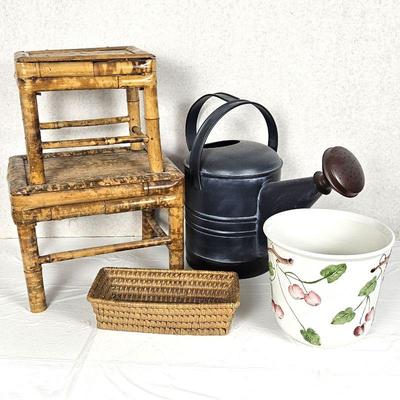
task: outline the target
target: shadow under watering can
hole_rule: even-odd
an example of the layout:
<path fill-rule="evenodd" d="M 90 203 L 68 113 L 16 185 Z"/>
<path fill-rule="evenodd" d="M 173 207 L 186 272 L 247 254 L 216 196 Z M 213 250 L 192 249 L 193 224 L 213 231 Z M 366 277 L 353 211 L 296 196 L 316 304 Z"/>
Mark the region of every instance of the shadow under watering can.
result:
<path fill-rule="evenodd" d="M 279 212 L 297 208 L 310 208 L 322 194 L 329 194 L 332 188 L 342 195 L 348 197 L 355 197 L 364 188 L 364 176 L 362 168 L 355 156 L 346 148 L 337 146 L 326 149 L 322 158 L 322 171 L 317 171 L 312 177 L 280 181 L 282 162 L 277 153 L 278 141 L 278 134 L 275 122 L 269 111 L 259 103 L 241 99 L 225 93 L 206 94 L 198 99 L 189 110 L 186 122 L 186 141 L 190 153 L 185 162 L 186 257 L 190 266 L 195 269 L 206 269 L 230 271 L 236 271 L 240 278 L 252 277 L 265 273 L 268 268 L 268 256 L 266 250 L 266 238 L 263 232 L 263 225 L 266 219 Z M 207 138 L 218 121 L 230 111 L 240 106 L 251 104 L 263 115 L 268 128 L 268 146 L 257 142 L 241 140 L 225 140 L 206 144 Z M 226 102 L 211 113 L 197 131 L 197 120 L 202 106 L 211 97 L 218 97 Z"/>

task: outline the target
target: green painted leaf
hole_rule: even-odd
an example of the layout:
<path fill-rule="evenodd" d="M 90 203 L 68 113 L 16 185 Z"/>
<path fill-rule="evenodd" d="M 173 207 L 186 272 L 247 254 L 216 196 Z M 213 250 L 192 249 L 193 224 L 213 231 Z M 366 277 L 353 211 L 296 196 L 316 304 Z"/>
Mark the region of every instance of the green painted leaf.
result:
<path fill-rule="evenodd" d="M 369 296 L 375 289 L 377 285 L 377 277 L 375 276 L 363 286 L 359 292 L 358 296 Z"/>
<path fill-rule="evenodd" d="M 338 313 L 336 315 L 332 320 L 331 324 L 335 324 L 339 325 L 340 324 L 344 324 L 349 322 L 353 320 L 356 314 L 355 314 L 354 310 L 350 307 L 349 307 L 342 311 L 341 311 Z"/>
<path fill-rule="evenodd" d="M 330 265 L 320 271 L 320 275 L 327 279 L 327 283 L 331 283 L 335 281 L 341 277 L 347 269 L 347 265 L 343 263 L 344 264 Z"/>
<path fill-rule="evenodd" d="M 319 346 L 321 345 L 320 340 L 320 336 L 311 328 L 306 329 L 308 330 L 300 330 L 300 332 L 304 339 L 308 342 L 313 345 Z"/>
<path fill-rule="evenodd" d="M 272 279 L 275 275 L 275 269 L 271 261 L 268 261 L 268 264 L 269 272 Z"/>

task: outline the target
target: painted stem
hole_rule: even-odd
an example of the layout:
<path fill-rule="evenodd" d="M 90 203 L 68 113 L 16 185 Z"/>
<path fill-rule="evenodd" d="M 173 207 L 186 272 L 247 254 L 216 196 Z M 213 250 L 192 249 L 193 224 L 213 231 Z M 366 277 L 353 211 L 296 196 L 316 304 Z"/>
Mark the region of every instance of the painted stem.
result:
<path fill-rule="evenodd" d="M 325 277 L 323 277 L 313 281 L 304 281 L 300 279 L 297 275 L 292 272 L 288 271 L 290 272 L 286 272 L 285 274 L 291 274 L 293 275 L 292 278 L 297 280 L 301 282 L 303 284 L 314 284 L 319 282 L 327 278 Z"/>
<path fill-rule="evenodd" d="M 356 308 L 354 308 L 354 312 L 355 311 L 365 302 L 366 298 L 365 296 Z"/>
<path fill-rule="evenodd" d="M 377 282 L 379 280 L 383 272 L 383 269 L 381 267 L 382 266 L 376 267 L 380 269 L 379 275 L 377 277 Z"/>
<path fill-rule="evenodd" d="M 288 276 L 288 274 L 291 278 L 296 280 L 300 282 L 304 290 L 304 291 L 308 293 L 308 291 L 305 286 L 303 280 L 302 280 L 294 273 L 290 271 L 286 272 L 282 271 L 285 275 L 286 276 Z"/>
<path fill-rule="evenodd" d="M 360 318 L 360 326 L 362 323 L 362 321 L 365 314 L 366 309 L 369 307 L 370 301 L 370 297 L 368 296 L 366 296 L 366 300 L 364 308 Z"/>
<path fill-rule="evenodd" d="M 285 273 L 277 264 L 277 269 L 279 269 L 284 275 L 288 281 L 289 285 L 290 284 L 292 283 L 290 279 L 287 274 L 288 273 Z"/>

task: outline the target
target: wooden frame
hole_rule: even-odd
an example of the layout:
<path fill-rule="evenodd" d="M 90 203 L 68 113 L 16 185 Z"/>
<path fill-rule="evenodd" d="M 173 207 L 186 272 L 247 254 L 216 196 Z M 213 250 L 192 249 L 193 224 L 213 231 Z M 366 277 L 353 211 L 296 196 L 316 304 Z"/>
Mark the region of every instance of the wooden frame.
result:
<path fill-rule="evenodd" d="M 28 161 L 26 156 L 15 156 L 10 159 L 8 174 L 13 220 L 17 226 L 31 311 L 40 312 L 47 308 L 42 273 L 42 264 L 63 261 L 77 258 L 160 245 L 167 245 L 169 250 L 169 269 L 183 269 L 183 259 L 184 183 L 182 174 L 166 157 L 163 166 L 164 172 L 142 174 L 142 169 L 146 159 L 145 150 L 135 151 L 128 149 L 99 149 L 86 151 L 48 154 L 44 155 L 44 164 L 51 171 L 50 164 L 56 162 L 62 167 L 67 159 L 72 166 L 74 157 L 102 157 L 111 155 L 116 162 L 121 159 L 124 164 L 128 156 L 133 160 L 137 160 L 138 173 L 133 172 L 129 179 L 121 177 L 121 182 L 104 180 L 97 183 L 92 180 L 75 187 L 58 185 L 51 183 L 39 186 L 27 185 L 26 165 Z M 142 210 L 142 240 L 40 255 L 36 235 L 36 224 L 40 222 L 87 216 L 128 212 Z M 168 210 L 168 219 L 169 231 L 165 232 L 157 222 L 155 212 L 160 207 Z"/>
<path fill-rule="evenodd" d="M 167 245 L 169 250 L 169 269 L 183 269 L 183 228 L 182 185 L 179 185 L 176 194 L 168 197 L 162 196 L 154 196 L 135 199 L 130 201 L 126 200 L 113 201 L 107 213 L 116 213 L 143 210 L 142 216 L 143 236 L 141 240 L 53 253 L 40 255 L 37 243 L 36 228 L 36 223 L 48 220 L 46 211 L 40 208 L 33 211 L 25 211 L 23 222 L 15 221 L 18 231 L 30 306 L 31 312 L 43 312 L 47 307 L 42 272 L 42 264 L 70 260 L 72 259 L 154 246 Z M 149 207 L 159 208 L 168 206 L 169 224 L 169 233 L 164 232 L 154 217 L 154 209 Z M 57 219 L 62 219 L 76 217 L 78 213 L 75 205 L 64 205 L 61 214 Z M 97 208 L 95 204 L 85 204 L 86 212 L 79 212 L 79 216 L 88 215 L 103 214 L 102 209 Z M 26 222 L 30 215 L 32 222 Z M 18 219 L 17 212 L 14 217 Z M 108 202 L 103 202 L 107 206 Z"/>
<path fill-rule="evenodd" d="M 105 48 L 23 52 L 16 53 L 15 62 L 24 125 L 27 155 L 10 157 L 8 175 L 13 219 L 17 226 L 31 312 L 42 312 L 47 307 L 42 274 L 42 264 L 114 252 L 167 244 L 169 251 L 169 268 L 174 269 L 183 269 L 183 174 L 167 159 L 162 157 L 160 140 L 155 61 L 154 56 L 133 47 Z M 40 254 L 36 234 L 36 223 L 44 221 L 52 221 L 83 216 L 127 212 L 142 210 L 142 239 L 137 241 L 45 254 Z M 123 116 L 82 120 L 40 122 L 36 97 L 41 91 L 78 90 L 83 89 L 122 89 L 126 91 L 127 115 Z M 128 123 L 130 135 L 114 137 L 45 141 L 41 141 L 41 130 Z M 122 148 L 83 150 L 55 153 L 43 153 L 43 150 L 69 147 L 104 146 L 123 143 L 130 146 Z M 168 233 L 163 231 L 156 219 L 155 212 L 157 208 L 168 208 Z M 139 89 L 143 91 L 145 130 L 141 129 Z"/>
<path fill-rule="evenodd" d="M 15 54 L 16 74 L 19 89 L 25 134 L 27 154 L 29 162 L 29 180 L 31 184 L 44 184 L 46 180 L 43 164 L 43 149 L 107 145 L 130 143 L 131 150 L 141 150 L 146 143 L 151 172 L 162 172 L 162 158 L 159 127 L 159 120 L 156 81 L 156 62 L 154 56 L 131 46 L 127 47 L 41 51 L 33 52 L 19 52 Z M 97 89 L 126 89 L 128 116 L 123 116 L 86 120 L 39 122 L 39 116 L 36 96 L 40 93 L 46 91 L 79 90 L 94 90 Z M 81 127 L 121 123 L 129 123 L 129 136 L 42 142 L 40 129 L 60 129 L 66 127 Z M 138 89 L 143 89 L 146 127 L 145 132 L 141 132 Z"/>

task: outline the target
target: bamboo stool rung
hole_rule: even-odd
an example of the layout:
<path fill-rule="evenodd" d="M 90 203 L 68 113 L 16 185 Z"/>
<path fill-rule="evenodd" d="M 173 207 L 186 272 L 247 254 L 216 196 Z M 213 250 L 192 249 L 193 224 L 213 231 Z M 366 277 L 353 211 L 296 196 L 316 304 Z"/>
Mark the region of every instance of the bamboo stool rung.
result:
<path fill-rule="evenodd" d="M 44 130 L 49 129 L 57 129 L 73 127 L 83 127 L 96 126 L 117 124 L 122 123 L 126 123 L 130 121 L 130 116 L 116 116 L 118 117 L 100 118 L 94 119 L 76 120 L 56 121 L 46 122 L 40 123 L 40 129 Z"/>
<path fill-rule="evenodd" d="M 147 143 L 149 138 L 145 135 L 136 135 L 134 136 L 127 136 L 111 137 L 97 138 L 77 139 L 54 141 L 48 141 L 42 142 L 42 149 L 48 149 L 66 148 L 77 147 L 97 146 L 106 145 L 112 145 L 128 143 Z"/>
<path fill-rule="evenodd" d="M 154 218 L 151 218 L 147 217 L 147 222 L 149 226 L 152 230 L 156 236 L 161 237 L 165 237 L 169 236 L 167 234 L 161 227 Z"/>
<path fill-rule="evenodd" d="M 92 247 L 81 249 L 59 252 L 48 254 L 47 255 L 39 256 L 39 264 L 57 262 L 69 260 L 77 258 L 86 257 L 110 253 L 154 246 L 163 245 L 167 245 L 171 243 L 171 240 L 169 236 L 163 237 L 156 237 L 149 239 L 127 242 L 115 244 Z"/>

